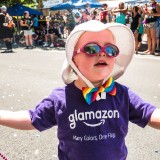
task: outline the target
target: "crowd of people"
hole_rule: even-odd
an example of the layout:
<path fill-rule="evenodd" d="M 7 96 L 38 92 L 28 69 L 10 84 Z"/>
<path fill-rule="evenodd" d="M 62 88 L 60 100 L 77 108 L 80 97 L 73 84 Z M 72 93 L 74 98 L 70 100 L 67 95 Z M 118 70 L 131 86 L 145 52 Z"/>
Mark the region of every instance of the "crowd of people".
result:
<path fill-rule="evenodd" d="M 104 23 L 120 23 L 128 26 L 132 31 L 134 35 L 135 39 L 135 53 L 138 54 L 138 51 L 141 50 L 142 36 L 146 33 L 147 35 L 148 49 L 143 53 L 147 55 L 155 55 L 155 50 L 158 51 L 160 50 L 159 37 L 160 39 L 160 30 L 159 19 L 158 17 L 160 14 L 159 4 L 155 0 L 151 0 L 151 2 L 147 4 L 141 5 L 127 6 L 121 1 L 118 6 L 113 8 L 108 7 L 107 3 L 103 4 L 101 8 L 94 8 L 96 9 L 91 8 L 89 4 L 86 4 L 86 9 L 68 10 L 62 14 L 59 10 L 56 14 L 47 16 L 42 15 L 38 17 L 37 15 L 30 15 L 28 11 L 25 11 L 23 17 L 20 21 L 19 25 L 21 31 L 19 37 L 20 37 L 19 42 L 21 43 L 25 43 L 25 48 L 28 49 L 33 48 L 38 45 L 45 47 L 65 46 L 65 40 L 70 33 L 74 28 L 76 26 L 82 23 L 86 22 L 90 20 L 96 20 L 100 21 Z M 4 37 L 0 35 L 0 39 L 4 39 L 7 48 L 9 44 L 11 40 L 6 40 L 5 37 L 8 36 L 9 32 L 4 32 L 1 34 L 7 34 Z M 7 13 L 6 7 L 2 6 L 1 9 L 1 15 L 4 15 L 6 17 L 11 17 Z M 12 25 L 10 25 L 10 28 L 15 28 L 18 23 L 14 23 L 12 19 Z M 8 47 L 5 52 L 12 52 L 11 47 Z M 57 45 L 57 40 L 61 39 L 61 43 Z M 4 20 L 1 20 L 1 29 Z M 12 29 L 12 33 L 17 31 L 14 29 Z M 8 23 L 6 20 L 8 18 L 5 18 L 5 22 Z M 9 38 L 14 37 L 10 35 Z M 6 29 L 9 25 L 7 27 L 5 26 Z"/>
<path fill-rule="evenodd" d="M 159 5 L 153 0 L 150 7 L 152 12 L 147 8 L 135 6 L 129 9 L 124 6 L 124 3 L 120 3 L 118 7 L 111 10 L 110 11 L 105 3 L 98 13 L 97 9 L 92 11 L 88 5 L 85 10 L 74 13 L 69 10 L 65 17 L 63 17 L 62 22 L 57 23 L 57 19 L 51 16 L 45 18 L 45 21 L 38 21 L 42 24 L 39 25 L 30 17 L 28 12 L 24 12 L 24 17 L 20 22 L 21 28 L 24 32 L 26 44 L 26 49 L 32 48 L 33 44 L 32 38 L 32 27 L 34 27 L 34 33 L 45 31 L 45 44 L 48 44 L 48 35 L 51 36 L 51 46 L 55 40 L 56 36 L 63 36 L 63 31 L 66 27 L 67 35 L 65 50 L 66 57 L 61 73 L 62 79 L 65 85 L 54 88 L 51 94 L 40 101 L 34 108 L 20 111 L 4 110 L 0 110 L 0 126 L 4 126 L 21 130 L 28 130 L 45 131 L 57 125 L 58 151 L 58 160 L 127 160 L 128 150 L 125 142 L 129 127 L 129 121 L 143 128 L 147 126 L 160 130 L 160 109 L 144 100 L 128 86 L 121 84 L 117 81 L 125 72 L 132 60 L 134 51 L 138 52 L 139 41 L 138 41 L 143 33 L 141 27 L 147 30 L 147 36 L 151 39 L 148 43 L 148 52 L 145 54 L 153 54 L 156 43 L 152 39 L 157 26 L 157 17 L 159 14 Z M 6 44 L 8 53 L 11 49 L 10 46 L 13 32 L 9 29 L 8 23 L 0 27 L 4 32 L 8 31 L 8 34 L 2 34 L 1 36 Z M 5 15 L 9 17 L 2 7 L 1 22 L 4 22 Z"/>

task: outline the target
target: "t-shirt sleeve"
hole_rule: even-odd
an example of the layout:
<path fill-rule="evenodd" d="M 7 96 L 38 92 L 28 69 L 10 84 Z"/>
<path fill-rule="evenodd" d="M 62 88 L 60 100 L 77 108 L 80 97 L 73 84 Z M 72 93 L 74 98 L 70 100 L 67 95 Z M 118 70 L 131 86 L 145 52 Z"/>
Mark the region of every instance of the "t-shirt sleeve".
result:
<path fill-rule="evenodd" d="M 128 91 L 129 99 L 129 120 L 133 123 L 137 124 L 139 126 L 144 128 L 148 123 L 150 120 L 151 116 L 153 112 L 156 108 L 156 107 L 148 103 L 143 100 L 137 95 L 134 93 L 129 89 Z"/>
<path fill-rule="evenodd" d="M 55 112 L 53 98 L 50 94 L 50 96 L 44 99 L 33 109 L 29 110 L 29 112 L 32 124 L 37 130 L 42 131 L 43 131 L 52 127 L 57 124 L 55 116 Z"/>

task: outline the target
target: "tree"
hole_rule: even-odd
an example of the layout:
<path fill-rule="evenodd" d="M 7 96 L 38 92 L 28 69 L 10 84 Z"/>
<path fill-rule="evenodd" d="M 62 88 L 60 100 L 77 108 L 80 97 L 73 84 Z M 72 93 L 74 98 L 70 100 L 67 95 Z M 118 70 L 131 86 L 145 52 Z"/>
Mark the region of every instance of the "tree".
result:
<path fill-rule="evenodd" d="M 9 7 L 17 3 L 23 4 L 29 7 L 34 8 L 36 5 L 37 9 L 42 9 L 43 7 L 43 0 L 3 0 L 3 2 L 1 2 L 1 0 L 0 1 L 0 6 L 4 6 L 3 5 L 7 7 Z"/>
<path fill-rule="evenodd" d="M 3 0 L 3 2 L 0 2 L 0 6 L 5 5 L 7 7 L 11 6 L 12 5 L 17 3 L 26 4 L 30 4 L 34 3 L 34 0 Z"/>
<path fill-rule="evenodd" d="M 37 0 L 38 5 L 37 8 L 42 9 L 43 7 L 43 0 Z"/>

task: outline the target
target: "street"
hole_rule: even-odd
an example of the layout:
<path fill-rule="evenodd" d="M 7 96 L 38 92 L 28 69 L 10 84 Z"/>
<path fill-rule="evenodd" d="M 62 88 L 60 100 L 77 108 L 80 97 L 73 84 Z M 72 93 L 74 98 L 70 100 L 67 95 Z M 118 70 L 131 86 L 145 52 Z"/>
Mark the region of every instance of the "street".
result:
<path fill-rule="evenodd" d="M 56 49 L 45 50 L 38 48 L 31 50 L 26 50 L 22 48 L 13 49 L 16 53 L 0 54 L 0 109 L 3 110 L 12 110 L 10 111 L 26 110 L 33 108 L 46 96 L 50 94 L 55 87 L 64 85 L 61 79 L 61 69 L 65 56 L 64 50 L 54 50 Z M 6 156 L 10 160 L 57 160 L 57 147 L 58 143 L 56 135 L 57 128 L 55 127 L 43 132 L 33 131 L 21 131 L 1 126 L 0 127 L 0 153 Z M 130 65 L 124 75 L 119 79 L 117 81 L 131 88 L 136 93 L 142 97 L 142 98 L 160 108 L 160 56 L 144 55 L 135 55 Z M 160 160 L 160 131 L 147 127 L 143 129 L 135 125 L 130 123 L 128 135 L 126 138 L 126 144 L 128 148 L 128 156 L 127 160 Z"/>

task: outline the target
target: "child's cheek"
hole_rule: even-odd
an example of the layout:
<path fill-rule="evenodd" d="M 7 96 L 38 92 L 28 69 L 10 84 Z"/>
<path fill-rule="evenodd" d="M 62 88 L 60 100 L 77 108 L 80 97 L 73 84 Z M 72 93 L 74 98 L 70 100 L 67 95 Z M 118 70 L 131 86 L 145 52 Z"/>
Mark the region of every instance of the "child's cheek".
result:
<path fill-rule="evenodd" d="M 108 62 L 111 67 L 113 67 L 115 63 L 115 58 L 109 58 Z"/>

